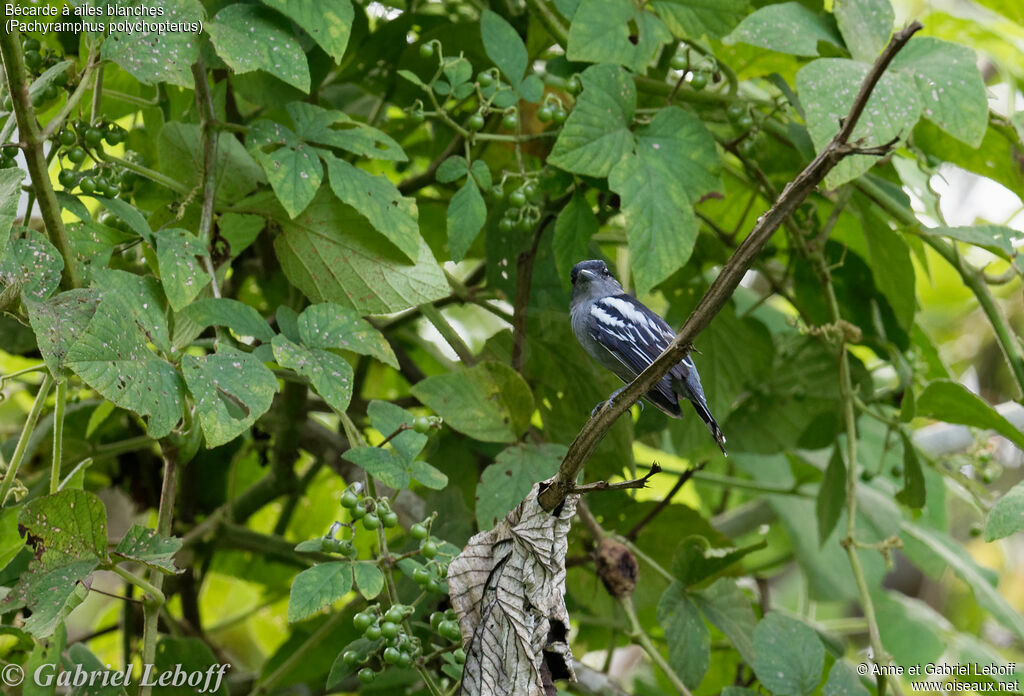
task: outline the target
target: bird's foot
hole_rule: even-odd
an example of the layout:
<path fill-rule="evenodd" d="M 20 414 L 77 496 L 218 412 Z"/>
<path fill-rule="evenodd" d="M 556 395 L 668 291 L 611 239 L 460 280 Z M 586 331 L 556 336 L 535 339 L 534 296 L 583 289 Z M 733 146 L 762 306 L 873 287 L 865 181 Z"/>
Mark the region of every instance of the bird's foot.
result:
<path fill-rule="evenodd" d="M 594 418 L 603 405 L 607 402 L 603 401 L 598 403 L 597 403 L 591 412 L 590 417 Z"/>
<path fill-rule="evenodd" d="M 624 391 L 628 385 L 625 385 L 612 393 L 606 401 L 599 402 L 593 409 L 591 413 L 591 418 L 593 418 L 605 403 L 610 407 L 614 404 L 614 401 L 622 391 Z"/>

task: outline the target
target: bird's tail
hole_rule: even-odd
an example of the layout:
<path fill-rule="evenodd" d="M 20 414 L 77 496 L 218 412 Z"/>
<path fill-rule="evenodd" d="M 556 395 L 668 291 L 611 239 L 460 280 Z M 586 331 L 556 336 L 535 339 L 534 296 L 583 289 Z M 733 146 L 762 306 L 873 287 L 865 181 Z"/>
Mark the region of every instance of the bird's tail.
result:
<path fill-rule="evenodd" d="M 691 402 L 700 418 L 704 421 L 724 456 L 728 457 L 725 447 L 726 438 L 720 427 L 705 403 L 694 398 Z"/>

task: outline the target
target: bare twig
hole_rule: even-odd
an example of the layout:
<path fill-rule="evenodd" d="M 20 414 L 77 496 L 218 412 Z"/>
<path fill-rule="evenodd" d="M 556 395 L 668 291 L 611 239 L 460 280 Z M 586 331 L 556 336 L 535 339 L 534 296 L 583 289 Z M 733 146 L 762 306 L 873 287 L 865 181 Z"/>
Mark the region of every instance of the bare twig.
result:
<path fill-rule="evenodd" d="M 191 67 L 195 85 L 195 96 L 199 113 L 203 144 L 204 161 L 203 170 L 203 198 L 198 235 L 204 247 L 209 250 L 212 237 L 213 219 L 217 183 L 216 178 L 216 156 L 218 144 L 218 131 L 213 125 L 216 121 L 213 104 L 203 60 L 200 55 Z M 203 255 L 202 262 L 211 280 L 211 287 L 215 298 L 221 297 L 219 285 L 213 265 L 211 255 Z"/>
<path fill-rule="evenodd" d="M 619 394 L 612 404 L 606 402 L 584 426 L 572 444 L 551 486 L 541 494 L 539 501 L 546 510 L 552 510 L 573 490 L 578 473 L 613 423 L 690 351 L 692 342 L 724 306 L 765 245 L 775 232 L 840 161 L 850 153 L 846 145 L 875 86 L 896 54 L 923 25 L 916 21 L 896 33 L 867 75 L 839 132 L 792 182 L 787 185 L 774 205 L 759 219 L 754 228 L 724 267 L 666 350 Z"/>
<path fill-rule="evenodd" d="M 676 482 L 666 496 L 642 519 L 624 536 L 631 541 L 635 541 L 637 537 L 644 527 L 648 524 L 669 505 L 674 497 L 683 486 L 693 477 L 695 473 L 703 469 L 707 465 L 707 460 L 701 462 L 695 467 L 682 472 L 678 477 Z M 652 465 L 652 474 L 654 469 L 656 465 Z M 661 470 L 659 465 L 658 470 Z"/>
<path fill-rule="evenodd" d="M 599 481 L 576 487 L 573 492 L 581 494 L 596 492 L 611 491 L 633 489 L 641 489 L 646 487 L 648 480 L 661 471 L 661 466 L 654 462 L 648 472 L 642 478 L 613 483 L 606 481 Z"/>

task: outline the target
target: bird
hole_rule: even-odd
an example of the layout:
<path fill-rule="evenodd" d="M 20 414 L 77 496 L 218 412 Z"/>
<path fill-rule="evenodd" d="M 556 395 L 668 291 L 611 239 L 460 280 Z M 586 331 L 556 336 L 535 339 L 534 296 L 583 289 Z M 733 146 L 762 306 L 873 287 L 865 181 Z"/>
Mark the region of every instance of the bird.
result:
<path fill-rule="evenodd" d="M 601 365 L 612 372 L 628 385 L 664 351 L 675 337 L 675 333 L 663 319 L 634 297 L 626 292 L 602 260 L 585 260 L 576 264 L 571 271 L 572 294 L 570 304 L 571 323 L 574 334 L 588 354 Z M 686 356 L 667 373 L 643 398 L 671 417 L 682 418 L 680 397 L 686 398 L 706 425 L 722 453 L 727 456 L 724 434 L 710 411 L 696 366 L 690 357 Z M 608 402 L 613 402 L 624 386 L 609 396 Z M 601 407 L 602 402 L 595 407 L 592 415 Z"/>

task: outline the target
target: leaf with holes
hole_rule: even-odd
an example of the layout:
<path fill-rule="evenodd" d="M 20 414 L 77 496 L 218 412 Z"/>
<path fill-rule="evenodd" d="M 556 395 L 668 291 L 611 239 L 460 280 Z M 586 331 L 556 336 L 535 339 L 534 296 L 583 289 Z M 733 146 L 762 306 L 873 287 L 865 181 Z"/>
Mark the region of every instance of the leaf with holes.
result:
<path fill-rule="evenodd" d="M 23 297 L 40 302 L 49 297 L 59 286 L 64 265 L 63 259 L 58 251 L 43 234 L 34 231 L 27 232 L 26 236 L 13 239 L 9 243 L 6 255 L 0 256 L 0 290 L 4 287 L 19 287 Z"/>
<path fill-rule="evenodd" d="M 200 43 L 197 39 L 196 32 L 184 31 L 159 31 L 155 30 L 139 31 L 137 26 L 131 33 L 113 31 L 103 40 L 101 54 L 104 61 L 112 61 L 141 82 L 151 85 L 166 82 L 192 90 L 194 83 L 191 67 L 198 57 Z M 159 21 L 201 26 L 206 17 L 202 4 L 196 0 L 168 0 L 161 3 L 163 13 Z"/>
<path fill-rule="evenodd" d="M 155 344 L 161 351 L 168 352 L 172 349 L 166 316 L 166 300 L 158 282 L 154 276 L 142 276 L 120 270 L 100 269 L 93 274 L 93 284 L 101 290 L 103 300 L 114 306 L 113 311 L 132 318 L 147 340 Z"/>
<path fill-rule="evenodd" d="M 616 63 L 642 73 L 647 65 L 651 63 L 661 46 L 671 40 L 671 33 L 659 17 L 637 6 L 629 0 L 581 0 L 571 23 L 568 35 L 566 55 L 569 60 L 597 63 Z"/>
<path fill-rule="evenodd" d="M 354 11 L 350 0 L 262 0 L 263 3 L 289 17 L 304 30 L 337 62 L 341 62 L 347 46 L 351 32 L 354 18 Z"/>
<path fill-rule="evenodd" d="M 390 344 L 381 332 L 351 308 L 328 302 L 309 305 L 298 318 L 297 329 L 299 339 L 305 345 L 316 348 L 345 350 L 372 357 L 397 369 L 399 364 Z"/>
<path fill-rule="evenodd" d="M 280 147 L 268 153 L 256 148 L 252 153 L 262 167 L 278 199 L 292 218 L 301 213 L 314 198 L 323 178 L 323 168 L 315 149 L 307 145 L 299 143 L 294 147 Z"/>
<path fill-rule="evenodd" d="M 91 289 L 76 289 L 60 293 L 43 302 L 26 300 L 25 304 L 32 328 L 36 335 L 37 344 L 51 374 L 59 377 L 63 372 L 65 358 L 69 349 L 85 330 L 96 311 L 100 295 L 99 290 Z"/>
<path fill-rule="evenodd" d="M 182 546 L 182 539 L 175 537 L 166 537 L 159 534 L 154 530 L 134 523 L 114 550 L 113 554 L 127 560 L 138 562 L 161 572 L 173 574 L 183 571 L 175 566 L 173 557 Z"/>
<path fill-rule="evenodd" d="M 339 412 L 347 410 L 352 394 L 353 371 L 351 366 L 343 358 L 328 351 L 317 348 L 309 348 L 293 343 L 282 335 L 276 335 L 272 342 L 274 356 L 278 364 L 282 367 L 294 370 L 297 374 L 308 379 L 316 392 L 326 401 L 329 406 Z"/>
<path fill-rule="evenodd" d="M 18 204 L 21 194 L 21 183 L 25 174 L 21 169 L 14 167 L 0 170 L 0 259 L 3 258 L 8 244 L 12 227 L 18 215 Z"/>
<path fill-rule="evenodd" d="M 206 23 L 205 27 L 218 54 L 234 72 L 240 74 L 258 70 L 262 70 L 303 91 L 308 93 L 310 88 L 310 75 L 305 53 L 291 30 L 279 15 L 261 6 L 242 4 L 232 4 L 219 11 L 211 22 Z"/>
<path fill-rule="evenodd" d="M 173 228 L 161 230 L 156 236 L 157 248 L 157 262 L 164 290 L 172 309 L 177 311 L 188 305 L 211 281 L 199 258 L 209 258 L 209 252 L 196 237 L 186 230 Z"/>

